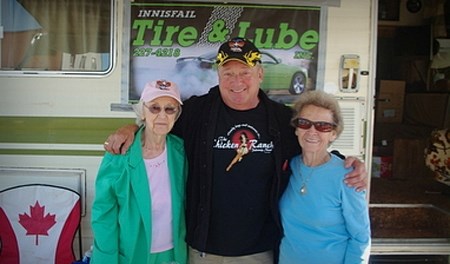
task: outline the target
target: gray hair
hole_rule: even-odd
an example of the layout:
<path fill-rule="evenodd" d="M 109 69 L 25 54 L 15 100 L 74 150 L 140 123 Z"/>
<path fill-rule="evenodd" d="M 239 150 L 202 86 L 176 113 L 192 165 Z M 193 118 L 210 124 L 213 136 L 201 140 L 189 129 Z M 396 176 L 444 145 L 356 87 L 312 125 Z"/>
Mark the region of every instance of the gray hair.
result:
<path fill-rule="evenodd" d="M 301 94 L 295 102 L 293 109 L 294 113 L 293 114 L 293 119 L 298 117 L 298 114 L 302 111 L 304 107 L 308 105 L 312 105 L 326 109 L 331 111 L 332 115 L 333 121 L 336 125 L 335 132 L 336 130 L 337 138 L 341 134 L 344 128 L 343 119 L 340 108 L 339 104 L 336 98 L 332 95 L 320 90 L 315 90 L 311 91 L 308 91 Z"/>
<path fill-rule="evenodd" d="M 144 111 L 143 106 L 144 108 L 144 102 L 140 100 L 138 103 L 132 105 L 133 111 L 134 111 L 136 115 L 136 119 L 135 121 L 136 125 L 140 126 L 144 124 Z"/>

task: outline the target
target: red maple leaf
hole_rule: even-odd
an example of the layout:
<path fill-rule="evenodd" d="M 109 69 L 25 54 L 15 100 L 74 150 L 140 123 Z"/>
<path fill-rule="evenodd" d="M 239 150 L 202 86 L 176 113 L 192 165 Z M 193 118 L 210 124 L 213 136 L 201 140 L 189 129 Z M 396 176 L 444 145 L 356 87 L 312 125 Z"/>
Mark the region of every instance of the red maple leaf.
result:
<path fill-rule="evenodd" d="M 47 231 L 56 223 L 55 218 L 55 214 L 51 215 L 49 213 L 44 217 L 45 206 L 41 207 L 38 201 L 36 201 L 35 205 L 30 207 L 30 217 L 27 213 L 19 214 L 19 222 L 27 231 L 26 235 L 36 235 L 36 240 L 35 244 L 38 245 L 38 236 L 43 235 L 48 236 Z"/>

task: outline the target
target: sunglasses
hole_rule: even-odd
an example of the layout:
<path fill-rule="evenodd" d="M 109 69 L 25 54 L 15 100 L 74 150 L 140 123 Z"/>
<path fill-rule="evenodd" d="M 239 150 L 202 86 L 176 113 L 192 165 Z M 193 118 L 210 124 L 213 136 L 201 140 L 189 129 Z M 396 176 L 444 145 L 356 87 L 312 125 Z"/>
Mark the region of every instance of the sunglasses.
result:
<path fill-rule="evenodd" d="M 291 121 L 292 126 L 302 129 L 310 129 L 313 125 L 317 131 L 322 132 L 329 132 L 333 130 L 337 125 L 336 124 L 327 122 L 321 121 L 314 122 L 307 119 L 301 118 L 296 118 Z"/>
<path fill-rule="evenodd" d="M 153 104 L 149 106 L 145 104 L 143 105 L 153 114 L 159 114 L 164 108 L 164 112 L 169 115 L 172 115 L 178 112 L 179 110 L 179 108 L 174 106 L 166 106 L 163 108 L 157 104 Z"/>

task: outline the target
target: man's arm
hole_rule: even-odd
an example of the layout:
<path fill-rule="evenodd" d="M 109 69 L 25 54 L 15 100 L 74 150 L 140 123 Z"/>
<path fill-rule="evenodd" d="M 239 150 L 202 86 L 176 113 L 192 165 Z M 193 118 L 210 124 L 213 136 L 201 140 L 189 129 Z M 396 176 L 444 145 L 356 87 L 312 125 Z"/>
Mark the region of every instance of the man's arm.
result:
<path fill-rule="evenodd" d="M 109 135 L 107 139 L 104 144 L 104 149 L 109 152 L 113 154 L 125 154 L 128 149 L 133 142 L 135 136 L 135 132 L 137 131 L 139 127 L 138 126 L 134 124 L 129 124 L 131 125 L 126 125 L 116 130 L 113 134 Z"/>
<path fill-rule="evenodd" d="M 367 189 L 368 185 L 368 176 L 365 165 L 364 163 L 355 157 L 347 157 L 345 160 L 345 166 L 346 168 L 353 167 L 353 170 L 346 175 L 345 178 L 345 183 L 351 187 L 355 187 L 357 191 L 361 191 Z"/>
<path fill-rule="evenodd" d="M 345 166 L 346 168 L 353 167 L 352 171 L 346 175 L 345 182 L 348 186 L 353 187 L 355 187 L 357 191 L 361 191 L 367 189 L 368 185 L 368 175 L 366 171 L 365 164 L 361 161 L 355 157 L 347 157 L 347 158 L 338 151 L 336 150 L 332 150 L 331 152 L 339 157 L 343 159 L 345 159 Z"/>

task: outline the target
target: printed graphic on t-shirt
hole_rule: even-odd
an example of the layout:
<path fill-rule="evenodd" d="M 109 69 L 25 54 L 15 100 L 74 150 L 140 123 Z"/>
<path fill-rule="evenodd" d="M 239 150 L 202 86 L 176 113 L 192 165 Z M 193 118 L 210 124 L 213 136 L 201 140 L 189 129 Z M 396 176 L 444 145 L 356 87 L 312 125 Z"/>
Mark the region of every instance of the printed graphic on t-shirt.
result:
<path fill-rule="evenodd" d="M 235 150 L 236 154 L 230 162 L 225 171 L 230 171 L 235 164 L 241 162 L 245 156 L 251 154 L 252 152 L 271 153 L 273 149 L 273 142 L 261 142 L 260 140 L 261 136 L 255 128 L 250 125 L 246 124 L 239 124 L 234 126 L 227 132 L 225 136 L 219 136 L 214 140 L 214 144 L 213 148 L 217 149 L 226 150 Z"/>

